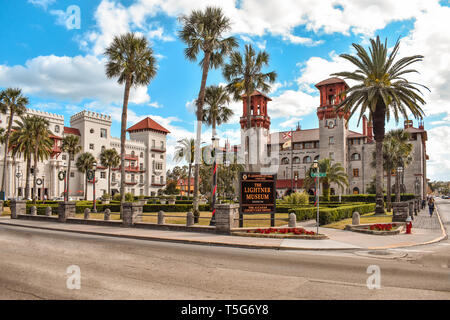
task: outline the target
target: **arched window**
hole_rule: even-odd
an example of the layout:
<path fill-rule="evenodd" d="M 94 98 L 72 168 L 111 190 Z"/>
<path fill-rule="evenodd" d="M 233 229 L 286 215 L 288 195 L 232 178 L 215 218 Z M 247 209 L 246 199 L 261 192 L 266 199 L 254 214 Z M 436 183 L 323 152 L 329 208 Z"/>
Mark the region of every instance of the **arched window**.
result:
<path fill-rule="evenodd" d="M 293 160 L 294 165 L 295 164 L 299 164 L 300 162 L 300 158 L 298 157 L 294 157 Z"/>
<path fill-rule="evenodd" d="M 59 125 L 55 125 L 55 133 L 59 133 L 60 132 L 60 128 Z"/>
<path fill-rule="evenodd" d="M 131 153 L 132 158 L 133 157 L 135 156 L 135 152 L 133 150 Z"/>
<path fill-rule="evenodd" d="M 353 190 L 353 194 L 359 194 L 359 188 L 358 187 L 354 187 Z"/>
<path fill-rule="evenodd" d="M 314 157 L 315 158 L 313 159 L 318 161 L 320 156 L 318 155 Z"/>
<path fill-rule="evenodd" d="M 106 149 L 106 147 L 104 146 L 101 147 L 101 152 L 104 152 Z"/>
<path fill-rule="evenodd" d="M 305 156 L 303 159 L 303 163 L 311 163 L 312 161 L 311 162 L 311 157 L 309 156 Z"/>
<path fill-rule="evenodd" d="M 282 158 L 281 163 L 285 165 L 288 164 L 289 164 L 289 160 L 286 156 L 285 158 Z"/>
<path fill-rule="evenodd" d="M 361 157 L 359 153 L 353 153 L 351 156 L 351 160 L 361 160 Z"/>
<path fill-rule="evenodd" d="M 144 153 L 142 151 L 140 154 L 140 158 L 143 158 L 144 157 Z"/>

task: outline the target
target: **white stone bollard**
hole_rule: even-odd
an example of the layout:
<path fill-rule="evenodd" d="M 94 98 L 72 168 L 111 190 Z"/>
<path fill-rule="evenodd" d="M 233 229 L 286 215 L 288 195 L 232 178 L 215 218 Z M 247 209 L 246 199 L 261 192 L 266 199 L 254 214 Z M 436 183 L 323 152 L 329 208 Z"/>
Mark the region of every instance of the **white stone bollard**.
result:
<path fill-rule="evenodd" d="M 289 215 L 289 228 L 295 228 L 296 226 L 297 218 L 295 213 L 293 212 L 292 211 Z"/>
<path fill-rule="evenodd" d="M 106 209 L 104 212 L 104 219 L 105 221 L 109 221 L 110 219 L 110 213 L 111 213 L 110 209 Z"/>
<path fill-rule="evenodd" d="M 355 211 L 353 214 L 352 219 L 352 225 L 359 225 L 360 223 L 360 215 L 359 213 Z"/>
<path fill-rule="evenodd" d="M 52 214 L 52 209 L 49 205 L 49 207 L 46 207 L 45 214 L 47 217 L 51 216 Z"/>
<path fill-rule="evenodd" d="M 90 219 L 90 212 L 91 212 L 89 208 L 85 208 L 84 213 L 84 219 Z"/>
<path fill-rule="evenodd" d="M 36 216 L 37 214 L 37 210 L 36 206 L 32 206 L 30 209 L 30 213 L 32 216 Z"/>
<path fill-rule="evenodd" d="M 187 215 L 186 222 L 186 226 L 190 226 L 194 225 L 194 214 L 192 212 L 188 212 Z"/>
<path fill-rule="evenodd" d="M 158 214 L 157 222 L 159 226 L 160 225 L 165 224 L 165 222 L 164 211 L 159 211 Z"/>

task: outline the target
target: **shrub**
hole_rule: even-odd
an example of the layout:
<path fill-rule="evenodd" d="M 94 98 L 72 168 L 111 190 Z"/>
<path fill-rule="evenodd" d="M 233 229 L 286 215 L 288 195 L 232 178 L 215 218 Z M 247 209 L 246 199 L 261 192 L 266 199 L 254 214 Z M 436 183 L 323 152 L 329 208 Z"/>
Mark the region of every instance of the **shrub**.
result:
<path fill-rule="evenodd" d="M 125 201 L 128 202 L 133 202 L 134 200 L 134 195 L 130 193 L 126 193 L 125 196 Z"/>
<path fill-rule="evenodd" d="M 102 196 L 102 200 L 110 200 L 111 198 L 111 197 L 108 193 L 104 193 Z"/>
<path fill-rule="evenodd" d="M 114 194 L 112 199 L 116 201 L 120 201 L 121 200 L 121 196 L 120 193 L 115 193 L 117 194 Z"/>
<path fill-rule="evenodd" d="M 309 195 L 305 192 L 299 193 L 301 192 L 294 192 L 296 193 L 291 193 L 290 195 L 283 197 L 282 201 L 280 202 L 283 204 L 308 204 L 308 200 Z"/>
<path fill-rule="evenodd" d="M 173 205 L 165 204 L 145 204 L 143 208 L 143 212 L 156 212 L 160 211 L 169 212 L 187 212 L 192 210 L 193 206 L 190 204 L 177 204 Z M 210 206 L 208 205 L 199 205 L 199 210 L 202 211 L 210 211 Z"/>

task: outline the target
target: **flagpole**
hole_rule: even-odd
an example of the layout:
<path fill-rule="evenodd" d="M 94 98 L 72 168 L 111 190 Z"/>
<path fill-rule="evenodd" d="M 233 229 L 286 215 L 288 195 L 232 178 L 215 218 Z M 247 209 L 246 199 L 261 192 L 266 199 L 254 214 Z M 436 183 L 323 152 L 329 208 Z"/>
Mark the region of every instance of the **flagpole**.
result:
<path fill-rule="evenodd" d="M 291 192 L 293 192 L 293 182 L 294 180 L 293 175 L 294 177 L 293 170 L 293 132 L 291 128 L 291 161 L 290 159 L 291 163 Z"/>

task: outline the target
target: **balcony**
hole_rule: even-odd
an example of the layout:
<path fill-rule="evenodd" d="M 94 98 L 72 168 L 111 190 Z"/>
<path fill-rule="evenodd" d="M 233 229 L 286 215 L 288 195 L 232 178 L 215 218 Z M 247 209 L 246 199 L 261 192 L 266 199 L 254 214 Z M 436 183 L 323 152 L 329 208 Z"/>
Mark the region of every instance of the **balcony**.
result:
<path fill-rule="evenodd" d="M 152 181 L 151 186 L 158 187 L 163 187 L 166 185 L 163 183 L 164 184 L 153 182 Z"/>
<path fill-rule="evenodd" d="M 125 154 L 125 160 L 131 160 L 138 161 L 138 159 L 139 159 L 137 155 Z"/>
<path fill-rule="evenodd" d="M 153 152 L 165 153 L 167 151 L 165 150 L 167 149 L 163 148 L 152 147 L 151 150 Z"/>
<path fill-rule="evenodd" d="M 125 184 L 128 185 L 135 185 L 139 182 L 136 180 L 131 180 L 129 181 L 125 181 Z"/>

